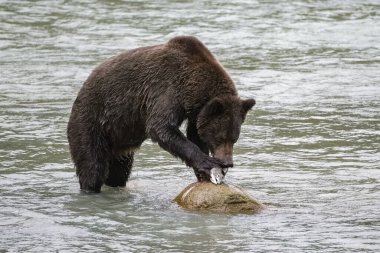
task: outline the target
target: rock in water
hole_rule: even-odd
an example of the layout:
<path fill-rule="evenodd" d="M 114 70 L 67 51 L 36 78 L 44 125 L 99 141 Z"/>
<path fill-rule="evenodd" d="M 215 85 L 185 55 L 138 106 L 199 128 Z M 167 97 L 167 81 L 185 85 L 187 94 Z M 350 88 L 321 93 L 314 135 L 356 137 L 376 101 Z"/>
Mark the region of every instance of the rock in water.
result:
<path fill-rule="evenodd" d="M 254 199 L 242 190 L 235 186 L 224 183 L 219 185 L 216 185 L 210 182 L 198 182 L 188 185 L 174 200 L 182 207 L 191 210 L 200 210 L 227 213 L 248 213 L 252 214 L 258 212 L 264 208 L 263 204 Z"/>

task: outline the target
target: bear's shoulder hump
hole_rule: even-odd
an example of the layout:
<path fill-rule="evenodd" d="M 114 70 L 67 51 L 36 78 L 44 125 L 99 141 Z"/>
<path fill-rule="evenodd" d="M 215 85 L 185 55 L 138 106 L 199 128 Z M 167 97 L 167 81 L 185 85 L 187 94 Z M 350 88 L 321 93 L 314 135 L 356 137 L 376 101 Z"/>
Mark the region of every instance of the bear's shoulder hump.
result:
<path fill-rule="evenodd" d="M 211 53 L 201 41 L 197 38 L 193 36 L 177 36 L 168 41 L 168 46 L 172 48 L 179 49 L 187 53 L 194 55 L 206 55 L 209 57 L 213 58 L 212 54 Z"/>

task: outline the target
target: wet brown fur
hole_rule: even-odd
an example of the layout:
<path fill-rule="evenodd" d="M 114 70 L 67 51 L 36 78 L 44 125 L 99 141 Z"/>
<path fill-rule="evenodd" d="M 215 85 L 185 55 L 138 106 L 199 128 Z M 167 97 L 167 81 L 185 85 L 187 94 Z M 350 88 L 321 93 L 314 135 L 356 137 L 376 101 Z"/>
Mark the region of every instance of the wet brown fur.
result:
<path fill-rule="evenodd" d="M 133 162 L 134 150 L 138 149 L 145 139 L 150 138 L 172 154 L 182 159 L 189 166 L 193 167 L 199 180 L 213 167 L 227 167 L 232 165 L 208 156 L 209 150 L 213 145 L 213 138 L 206 132 L 218 128 L 233 133 L 226 141 L 233 143 L 237 140 L 246 111 L 255 104 L 253 99 L 246 102 L 239 99 L 233 81 L 207 48 L 196 37 L 178 36 L 164 44 L 130 50 L 108 59 L 94 70 L 83 85 L 73 105 L 67 131 L 71 154 L 75 165 L 81 188 L 87 191 L 99 192 L 104 183 L 111 186 L 124 186 L 129 177 Z M 215 98 L 222 104 L 219 113 L 205 109 Z M 177 129 L 185 119 L 188 119 L 187 138 Z M 219 125 L 202 129 L 202 126 L 212 125 L 210 119 L 215 119 Z M 248 109 L 244 108 L 243 103 L 249 104 Z M 222 120 L 224 113 L 229 120 Z M 198 116 L 203 109 L 203 118 Z M 204 132 L 201 138 L 197 132 Z"/>

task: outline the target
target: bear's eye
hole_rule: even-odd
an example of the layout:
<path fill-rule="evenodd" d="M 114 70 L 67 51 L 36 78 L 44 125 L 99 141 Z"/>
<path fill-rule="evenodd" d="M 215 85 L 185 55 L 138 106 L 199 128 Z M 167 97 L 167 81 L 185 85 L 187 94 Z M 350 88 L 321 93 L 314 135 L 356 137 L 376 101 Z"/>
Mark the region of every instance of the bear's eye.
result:
<path fill-rule="evenodd" d="M 225 131 L 219 131 L 218 134 L 215 135 L 215 143 L 218 145 L 220 145 L 227 142 L 227 135 Z"/>

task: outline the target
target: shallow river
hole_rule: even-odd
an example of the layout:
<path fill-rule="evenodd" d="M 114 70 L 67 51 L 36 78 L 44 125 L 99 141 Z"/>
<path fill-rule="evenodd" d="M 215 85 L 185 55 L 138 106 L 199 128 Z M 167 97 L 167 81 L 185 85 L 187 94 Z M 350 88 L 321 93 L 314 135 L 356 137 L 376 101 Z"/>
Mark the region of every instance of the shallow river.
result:
<path fill-rule="evenodd" d="M 380 252 L 380 5 L 379 1 L 200 1 L 13 1 L 0 1 L 0 252 Z M 192 170 L 151 142 L 146 142 L 135 157 L 135 166 L 127 187 L 119 189 L 104 187 L 102 193 L 97 195 L 81 194 L 68 149 L 66 126 L 72 104 L 80 87 L 93 68 L 107 58 L 125 49 L 161 43 L 179 34 L 191 34 L 200 38 L 218 58 L 234 79 L 242 98 L 254 97 L 258 103 L 248 116 L 235 149 L 235 167 L 228 172 L 227 181 L 243 188 L 266 205 L 267 209 L 257 216 L 192 213 L 181 209 L 171 200 L 187 185 L 195 180 Z"/>

